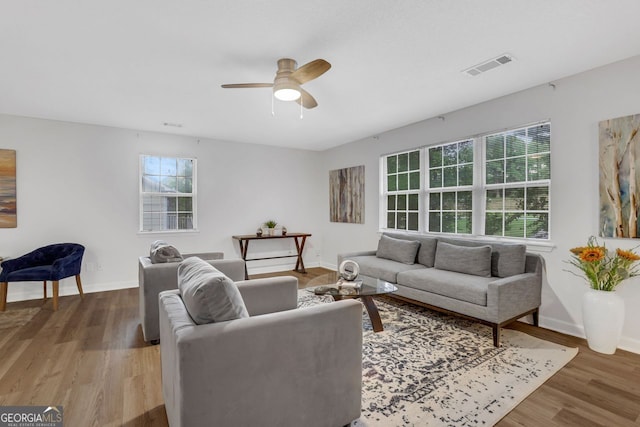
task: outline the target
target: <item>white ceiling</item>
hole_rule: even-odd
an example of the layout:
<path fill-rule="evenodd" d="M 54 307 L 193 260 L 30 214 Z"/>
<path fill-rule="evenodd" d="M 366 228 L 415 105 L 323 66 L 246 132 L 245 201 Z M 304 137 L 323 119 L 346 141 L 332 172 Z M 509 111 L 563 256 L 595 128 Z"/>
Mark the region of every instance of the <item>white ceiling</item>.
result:
<path fill-rule="evenodd" d="M 325 149 L 640 54 L 640 0 L 393 0 L 145 0 L 73 1 L 1 0 L 0 5 L 0 113 L 188 135 L 217 139 L 316 150 Z M 278 57 L 293 57 L 300 65 L 320 57 L 332 63 L 331 71 L 304 86 L 318 101 L 319 107 L 306 111 L 300 121 L 298 104 L 275 101 L 276 116 L 271 115 L 271 89 L 221 89 L 223 83 L 272 82 Z M 504 53 L 513 55 L 516 61 L 476 77 L 469 77 L 460 71 Z M 163 122 L 180 123 L 182 128 L 164 126 Z"/>

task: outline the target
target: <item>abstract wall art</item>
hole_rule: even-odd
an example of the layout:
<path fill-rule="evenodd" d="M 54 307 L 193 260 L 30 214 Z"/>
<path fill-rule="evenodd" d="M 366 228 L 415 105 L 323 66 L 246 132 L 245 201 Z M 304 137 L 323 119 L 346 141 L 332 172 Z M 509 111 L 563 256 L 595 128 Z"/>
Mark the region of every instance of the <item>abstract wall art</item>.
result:
<path fill-rule="evenodd" d="M 639 174 L 640 170 L 640 114 L 601 121 L 599 125 L 599 164 L 600 172 L 599 176 L 600 206 L 600 236 L 605 237 L 628 238 L 638 238 L 640 232 L 638 219 L 640 200 Z"/>
<path fill-rule="evenodd" d="M 365 178 L 364 165 L 329 171 L 330 203 L 330 222 L 354 223 L 364 224 L 364 182 Z"/>
<path fill-rule="evenodd" d="M 17 205 L 16 192 L 16 150 L 0 149 L 0 228 L 16 228 L 17 224 L 16 205 Z"/>

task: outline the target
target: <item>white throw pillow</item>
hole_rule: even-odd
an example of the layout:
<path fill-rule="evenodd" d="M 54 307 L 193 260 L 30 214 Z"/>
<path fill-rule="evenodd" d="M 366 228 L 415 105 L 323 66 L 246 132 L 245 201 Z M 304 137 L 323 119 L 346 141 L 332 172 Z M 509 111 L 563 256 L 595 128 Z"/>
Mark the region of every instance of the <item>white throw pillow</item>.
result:
<path fill-rule="evenodd" d="M 175 247 L 170 245 L 166 242 L 162 240 L 156 240 L 151 244 L 150 251 L 150 259 L 153 264 L 158 263 L 181 262 L 183 258 L 180 253 Z"/>

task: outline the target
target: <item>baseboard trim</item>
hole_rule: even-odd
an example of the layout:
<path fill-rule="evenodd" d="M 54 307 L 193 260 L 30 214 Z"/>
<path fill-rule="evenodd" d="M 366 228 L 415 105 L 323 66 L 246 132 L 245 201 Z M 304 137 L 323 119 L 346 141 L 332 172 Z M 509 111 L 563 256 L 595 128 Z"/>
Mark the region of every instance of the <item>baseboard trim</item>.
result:
<path fill-rule="evenodd" d="M 35 282 L 23 285 L 18 282 L 13 283 L 9 283 L 9 291 L 7 297 L 7 302 L 13 302 L 29 300 L 42 299 L 43 297 L 42 284 Z M 132 288 L 138 288 L 138 281 L 122 281 L 120 282 L 99 283 L 89 284 L 83 283 L 83 291 L 85 294 Z M 60 283 L 59 296 L 79 295 L 75 281 L 72 283 Z M 52 297 L 51 283 L 48 281 L 48 298 Z"/>
<path fill-rule="evenodd" d="M 294 270 L 295 266 L 295 262 L 290 264 L 284 264 L 264 266 L 254 267 L 247 266 L 249 276 L 256 274 L 274 273 L 279 272 L 284 272 Z M 305 268 L 312 268 L 321 266 L 319 262 L 314 262 L 310 263 L 305 263 Z"/>

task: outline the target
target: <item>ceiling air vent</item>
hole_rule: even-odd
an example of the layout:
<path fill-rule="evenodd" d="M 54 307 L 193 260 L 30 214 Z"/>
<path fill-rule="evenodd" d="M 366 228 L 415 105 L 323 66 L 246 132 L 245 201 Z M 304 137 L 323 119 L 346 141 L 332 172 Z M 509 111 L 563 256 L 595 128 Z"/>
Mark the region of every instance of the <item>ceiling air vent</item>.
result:
<path fill-rule="evenodd" d="M 504 54 L 498 57 L 497 57 L 476 65 L 463 71 L 465 73 L 471 76 L 476 76 L 490 70 L 506 64 L 513 61 L 515 59 L 510 55 Z"/>

